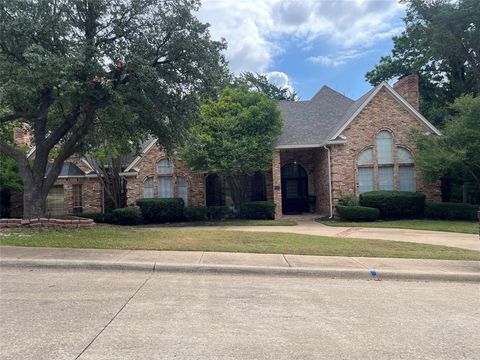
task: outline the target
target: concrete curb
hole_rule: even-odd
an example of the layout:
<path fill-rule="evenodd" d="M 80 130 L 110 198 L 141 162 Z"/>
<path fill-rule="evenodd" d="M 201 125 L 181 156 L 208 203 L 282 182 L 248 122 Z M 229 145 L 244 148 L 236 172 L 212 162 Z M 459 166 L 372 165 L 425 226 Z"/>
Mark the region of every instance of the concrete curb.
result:
<path fill-rule="evenodd" d="M 204 273 L 227 274 L 254 275 L 283 276 L 303 277 L 336 278 L 372 280 L 372 277 L 367 269 L 316 268 L 294 267 L 239 266 L 235 265 L 178 264 L 166 264 L 151 262 L 122 262 L 59 260 L 50 260 L 40 259 L 36 260 L 8 259 L 0 259 L 0 267 L 10 268 L 66 269 L 117 271 L 132 271 L 176 273 Z M 395 271 L 382 271 L 377 269 L 377 278 L 381 280 L 427 281 L 468 282 L 480 282 L 480 273 L 460 272 L 455 273 L 447 272 L 417 272 Z"/>

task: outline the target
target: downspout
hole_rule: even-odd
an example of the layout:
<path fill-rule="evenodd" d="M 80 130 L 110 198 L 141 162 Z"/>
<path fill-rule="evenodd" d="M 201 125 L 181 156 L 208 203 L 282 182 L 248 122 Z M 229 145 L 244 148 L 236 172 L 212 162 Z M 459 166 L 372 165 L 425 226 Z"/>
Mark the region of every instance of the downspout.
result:
<path fill-rule="evenodd" d="M 327 150 L 328 171 L 328 175 L 329 195 L 329 206 L 330 214 L 329 219 L 332 219 L 333 217 L 333 207 L 332 190 L 332 186 L 331 163 L 331 154 L 330 149 L 326 146 L 322 146 Z"/>

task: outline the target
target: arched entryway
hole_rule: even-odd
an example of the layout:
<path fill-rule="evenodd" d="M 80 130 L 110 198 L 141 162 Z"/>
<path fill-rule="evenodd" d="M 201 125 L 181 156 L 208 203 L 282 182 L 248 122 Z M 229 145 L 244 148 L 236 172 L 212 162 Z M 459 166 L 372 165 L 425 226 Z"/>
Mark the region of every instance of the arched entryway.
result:
<path fill-rule="evenodd" d="M 295 163 L 290 163 L 283 166 L 281 170 L 282 196 L 282 208 L 284 214 L 307 212 L 309 211 L 308 196 L 308 178 L 307 173 L 303 167 Z"/>
<path fill-rule="evenodd" d="M 205 179 L 205 190 L 206 194 L 205 198 L 206 202 L 206 206 L 218 206 L 223 205 L 222 196 L 222 191 L 220 177 L 216 174 L 209 174 Z"/>

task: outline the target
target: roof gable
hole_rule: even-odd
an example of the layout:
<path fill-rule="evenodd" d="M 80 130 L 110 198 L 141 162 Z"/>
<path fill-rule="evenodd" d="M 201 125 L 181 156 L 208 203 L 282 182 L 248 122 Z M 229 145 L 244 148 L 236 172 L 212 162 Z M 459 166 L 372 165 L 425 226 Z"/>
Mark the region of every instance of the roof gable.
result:
<path fill-rule="evenodd" d="M 379 92 L 382 89 L 384 89 L 393 96 L 396 101 L 401 105 L 416 119 L 437 135 L 441 135 L 440 131 L 432 124 L 418 111 L 414 108 L 387 83 L 384 80 L 383 82 L 360 98 L 352 105 L 351 109 L 345 113 L 342 123 L 343 123 L 336 131 L 332 132 L 329 140 L 333 140 L 340 136 L 345 129 L 351 124 L 358 115 L 372 100 Z"/>

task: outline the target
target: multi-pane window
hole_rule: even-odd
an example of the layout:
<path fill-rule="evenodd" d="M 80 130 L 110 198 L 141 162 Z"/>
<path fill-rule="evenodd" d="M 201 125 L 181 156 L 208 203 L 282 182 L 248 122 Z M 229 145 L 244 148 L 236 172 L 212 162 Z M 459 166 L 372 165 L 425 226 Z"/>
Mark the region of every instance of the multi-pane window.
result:
<path fill-rule="evenodd" d="M 358 193 L 376 190 L 388 190 L 415 191 L 414 170 L 414 159 L 412 153 L 408 150 L 400 146 L 396 148 L 396 153 L 394 153 L 393 139 L 391 133 L 385 130 L 379 132 L 376 137 L 375 145 L 375 149 L 369 148 L 362 151 L 357 158 L 358 180 Z M 396 184 L 394 174 L 398 174 L 398 184 Z"/>
<path fill-rule="evenodd" d="M 83 202 L 82 193 L 82 185 L 80 184 L 75 184 L 73 185 L 72 185 L 73 205 L 73 212 L 76 213 L 81 213 L 82 211 Z"/>
<path fill-rule="evenodd" d="M 374 190 L 374 172 L 373 155 L 373 151 L 371 148 L 364 150 L 359 154 L 357 161 L 358 169 L 358 173 L 359 193 L 367 192 Z"/>
<path fill-rule="evenodd" d="M 359 185 L 359 193 L 367 192 L 369 191 L 373 191 L 374 189 L 374 180 L 373 167 L 361 167 L 358 169 Z"/>
<path fill-rule="evenodd" d="M 158 161 L 157 165 L 158 183 L 158 197 L 163 198 L 171 198 L 174 196 L 173 191 L 173 166 L 172 162 L 168 159 L 163 159 Z"/>
<path fill-rule="evenodd" d="M 143 197 L 146 198 L 153 198 L 154 196 L 154 178 L 152 177 L 147 177 L 144 182 L 144 193 Z"/>
<path fill-rule="evenodd" d="M 398 169 L 399 175 L 399 191 L 415 191 L 414 161 L 413 157 L 410 151 L 401 147 L 397 147 L 397 156 L 399 165 Z"/>
<path fill-rule="evenodd" d="M 381 131 L 376 135 L 377 159 L 378 164 L 393 164 L 392 145 L 392 136 L 390 132 L 386 131 Z"/>
<path fill-rule="evenodd" d="M 172 174 L 173 172 L 173 166 L 170 160 L 168 159 L 163 159 L 157 162 L 157 174 Z"/>
<path fill-rule="evenodd" d="M 61 215 L 65 213 L 64 208 L 64 189 L 62 185 L 58 186 L 53 186 L 50 190 L 48 194 L 46 203 L 47 213 L 54 216 Z"/>
<path fill-rule="evenodd" d="M 182 198 L 184 201 L 184 203 L 187 207 L 188 203 L 188 184 L 187 180 L 183 177 L 177 177 L 177 183 L 178 197 Z"/>
<path fill-rule="evenodd" d="M 394 190 L 393 173 L 393 166 L 384 166 L 378 168 L 378 189 L 381 190 Z"/>

